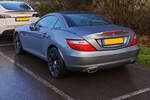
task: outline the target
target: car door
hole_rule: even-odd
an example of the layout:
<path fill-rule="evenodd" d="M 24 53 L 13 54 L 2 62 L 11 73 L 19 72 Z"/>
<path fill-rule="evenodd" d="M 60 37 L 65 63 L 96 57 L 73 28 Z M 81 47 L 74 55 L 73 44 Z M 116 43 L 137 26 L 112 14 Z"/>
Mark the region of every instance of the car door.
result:
<path fill-rule="evenodd" d="M 45 52 L 47 49 L 48 43 L 49 45 L 49 40 L 48 40 L 50 36 L 49 34 L 51 34 L 51 30 L 58 19 L 57 17 L 53 16 L 47 16 L 38 21 L 35 25 L 35 30 L 32 32 L 31 37 L 32 38 L 30 44 L 30 48 L 32 48 L 32 51 L 37 55 L 43 58 L 45 58 Z"/>

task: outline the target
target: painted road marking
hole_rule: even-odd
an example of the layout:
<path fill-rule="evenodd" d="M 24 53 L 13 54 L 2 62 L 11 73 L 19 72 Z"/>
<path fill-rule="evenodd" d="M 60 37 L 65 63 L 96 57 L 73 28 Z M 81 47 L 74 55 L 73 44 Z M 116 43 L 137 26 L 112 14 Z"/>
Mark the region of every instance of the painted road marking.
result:
<path fill-rule="evenodd" d="M 8 60 L 12 63 L 16 65 L 28 74 L 30 75 L 42 83 L 46 86 L 51 89 L 56 93 L 60 95 L 62 97 L 67 100 L 74 100 L 72 97 L 60 90 L 58 88 L 51 84 L 47 81 L 45 80 L 41 77 L 37 75 L 30 70 L 21 65 L 22 64 L 17 63 L 12 59 L 4 54 L 5 53 L 0 52 L 0 55 L 7 59 Z M 118 97 L 113 98 L 110 100 L 122 100 L 130 98 L 134 96 L 139 95 L 143 93 L 149 92 L 150 91 L 150 87 L 149 87 L 147 88 L 146 88 L 135 91 L 132 92 Z"/>
<path fill-rule="evenodd" d="M 145 93 L 150 91 L 150 87 L 142 89 L 126 94 L 112 99 L 110 100 L 122 100 L 127 99 L 140 94 Z"/>
<path fill-rule="evenodd" d="M 67 100 L 74 100 L 72 97 L 67 94 L 56 87 L 49 82 L 45 80 L 41 77 L 33 72 L 27 68 L 26 68 L 20 64 L 15 62 L 14 60 L 4 54 L 5 53 L 0 52 L 0 55 L 11 62 L 12 63 L 16 65 L 17 65 L 17 67 L 21 68 L 23 71 L 35 78 L 35 79 L 39 81 L 49 88 L 53 90 L 54 92 L 58 94 L 63 98 Z"/>
<path fill-rule="evenodd" d="M 11 43 L 7 43 L 9 44 L 0 44 L 0 47 L 9 46 L 13 46 L 15 44 Z"/>

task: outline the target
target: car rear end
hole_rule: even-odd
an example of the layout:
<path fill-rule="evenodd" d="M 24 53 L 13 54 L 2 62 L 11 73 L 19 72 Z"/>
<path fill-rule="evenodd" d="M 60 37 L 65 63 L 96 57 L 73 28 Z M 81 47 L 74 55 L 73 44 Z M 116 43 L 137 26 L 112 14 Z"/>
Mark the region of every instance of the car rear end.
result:
<path fill-rule="evenodd" d="M 20 26 L 29 24 L 34 22 L 38 20 L 39 18 L 38 14 L 36 14 L 38 13 L 34 11 L 30 6 L 23 2 L 0 2 L 0 9 L 2 9 L 0 13 L 0 34 L 6 35 L 4 36 L 6 37 L 12 35 L 12 31 L 16 28 Z"/>
<path fill-rule="evenodd" d="M 138 54 L 139 50 L 139 47 L 137 43 L 136 35 L 133 31 L 128 28 L 122 27 L 116 25 L 110 24 L 106 24 L 108 25 L 88 26 L 73 27 L 68 29 L 70 33 L 71 32 L 72 32 L 81 38 L 79 39 L 69 39 L 66 40 L 68 45 L 67 51 L 64 56 L 65 62 L 67 67 L 71 70 L 78 70 L 91 73 L 97 71 L 98 69 L 105 68 L 103 69 L 107 68 L 114 67 L 122 65 L 134 63 Z"/>
<path fill-rule="evenodd" d="M 90 72 L 94 70 L 99 70 L 97 69 L 105 68 L 114 67 L 127 64 L 134 63 L 136 60 L 137 55 L 139 51 L 139 47 L 137 43 L 136 37 L 134 33 L 129 34 L 128 32 L 117 31 L 116 31 L 117 33 L 111 32 L 113 33 L 109 32 L 106 35 L 105 32 L 98 34 L 97 33 L 95 38 L 95 36 L 92 38 L 86 37 L 81 40 L 86 42 L 86 43 L 79 42 L 82 41 L 80 40 L 71 40 L 67 41 L 69 42 L 68 45 L 73 49 L 68 51 L 70 51 L 66 57 L 67 57 L 67 65 L 72 69 L 86 71 Z M 117 32 L 121 32 L 119 33 Z M 115 34 L 117 35 L 114 35 Z M 132 34 L 134 35 L 131 35 Z M 72 42 L 73 41 L 75 42 Z"/>

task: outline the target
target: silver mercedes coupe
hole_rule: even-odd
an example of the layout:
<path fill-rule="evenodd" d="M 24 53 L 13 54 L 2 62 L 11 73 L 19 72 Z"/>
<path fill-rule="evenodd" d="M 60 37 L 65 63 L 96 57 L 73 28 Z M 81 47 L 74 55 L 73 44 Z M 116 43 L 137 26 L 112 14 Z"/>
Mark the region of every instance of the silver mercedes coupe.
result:
<path fill-rule="evenodd" d="M 123 65 L 130 64 L 135 62 L 139 51 L 139 47 L 137 43 L 136 34 L 129 28 L 116 25 L 111 23 L 103 17 L 101 15 L 93 13 L 80 11 L 63 11 L 65 12 L 51 13 L 47 14 L 35 23 L 17 28 L 14 33 L 14 37 L 15 47 L 16 54 L 20 54 L 26 51 L 43 59 L 47 61 L 49 69 L 51 76 L 55 78 L 59 78 L 63 76 L 68 70 L 80 71 L 84 72 L 93 73 L 100 69 L 104 68 L 115 67 Z"/>

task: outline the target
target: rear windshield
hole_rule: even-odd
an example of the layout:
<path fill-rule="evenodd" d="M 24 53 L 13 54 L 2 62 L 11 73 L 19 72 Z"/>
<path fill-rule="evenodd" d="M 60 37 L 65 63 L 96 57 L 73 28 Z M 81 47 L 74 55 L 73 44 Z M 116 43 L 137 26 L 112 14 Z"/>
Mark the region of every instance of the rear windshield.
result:
<path fill-rule="evenodd" d="M 64 16 L 67 22 L 70 27 L 77 26 L 92 26 L 103 25 L 112 24 L 110 22 L 105 19 L 105 18 L 97 14 L 64 14 Z"/>
<path fill-rule="evenodd" d="M 0 5 L 4 7 L 5 9 L 10 10 L 21 11 L 25 11 L 34 10 L 32 8 L 25 3 L 23 2 L 0 2 Z"/>

